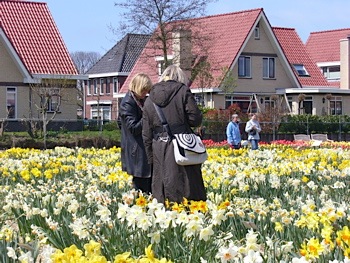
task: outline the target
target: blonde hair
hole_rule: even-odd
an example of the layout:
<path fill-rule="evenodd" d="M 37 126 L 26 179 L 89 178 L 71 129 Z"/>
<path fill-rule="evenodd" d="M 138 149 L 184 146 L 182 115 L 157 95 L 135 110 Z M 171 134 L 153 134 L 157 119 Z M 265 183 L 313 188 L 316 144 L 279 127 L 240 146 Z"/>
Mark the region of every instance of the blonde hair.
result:
<path fill-rule="evenodd" d="M 165 69 L 163 73 L 160 77 L 159 81 L 165 81 L 172 80 L 188 85 L 188 81 L 189 82 L 187 77 L 183 71 L 179 66 L 175 65 L 170 65 Z"/>
<path fill-rule="evenodd" d="M 148 75 L 147 75 L 143 73 L 139 73 L 134 76 L 129 85 L 129 90 L 132 91 L 138 95 L 140 95 L 145 91 L 149 92 L 150 91 L 152 86 L 152 82 Z"/>

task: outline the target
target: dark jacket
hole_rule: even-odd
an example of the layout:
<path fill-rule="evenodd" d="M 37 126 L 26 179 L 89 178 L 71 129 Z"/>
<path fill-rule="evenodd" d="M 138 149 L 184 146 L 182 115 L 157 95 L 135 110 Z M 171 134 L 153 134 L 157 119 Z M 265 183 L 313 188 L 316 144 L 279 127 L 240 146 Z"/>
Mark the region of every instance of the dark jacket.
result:
<path fill-rule="evenodd" d="M 177 202 L 182 202 L 184 197 L 191 200 L 206 200 L 206 194 L 202 177 L 201 169 L 201 165 L 180 166 L 175 163 L 173 144 L 170 140 L 166 140 L 167 134 L 163 129 L 163 127 L 154 107 L 153 102 L 160 106 L 170 127 L 172 133 L 192 133 L 191 127 L 196 127 L 200 125 L 202 120 L 202 114 L 196 103 L 193 95 L 189 88 L 184 84 L 172 81 L 158 83 L 154 85 L 147 100 L 146 100 L 143 113 L 143 129 L 142 134 L 149 164 L 153 164 L 152 181 L 152 195 L 160 202 L 167 200 Z"/>
<path fill-rule="evenodd" d="M 121 154 L 122 170 L 135 177 L 147 178 L 151 177 L 149 164 L 148 166 L 144 145 L 142 138 L 142 109 L 139 107 L 129 91 L 125 96 L 120 104 L 119 115 L 121 123 Z"/>

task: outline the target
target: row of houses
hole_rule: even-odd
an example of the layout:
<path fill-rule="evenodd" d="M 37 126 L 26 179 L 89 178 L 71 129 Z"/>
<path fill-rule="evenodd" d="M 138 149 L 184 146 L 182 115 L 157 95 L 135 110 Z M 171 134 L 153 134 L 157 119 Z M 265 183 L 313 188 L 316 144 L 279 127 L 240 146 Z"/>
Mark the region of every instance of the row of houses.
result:
<path fill-rule="evenodd" d="M 154 49 L 155 44 L 154 37 L 148 35 L 128 34 L 112 47 L 84 76 L 78 73 L 52 17 L 46 3 L 18 0 L 0 0 L 0 119 L 15 121 L 33 118 L 40 118 L 43 112 L 50 115 L 55 114 L 55 120 L 77 120 L 77 81 L 83 82 L 84 95 L 82 117 L 88 119 L 116 120 L 118 113 L 118 106 L 122 98 L 127 91 L 129 82 L 136 73 L 143 72 L 149 75 L 154 83 L 157 82 L 166 60 L 181 66 L 191 78 L 191 88 L 198 102 L 207 107 L 223 109 L 237 103 L 243 112 L 263 112 L 272 107 L 277 107 L 290 114 L 338 115 L 350 113 L 350 46 L 349 42 L 350 28 L 311 33 L 306 43 L 302 42 L 295 29 L 271 26 L 263 8 L 197 18 L 193 19 L 190 27 L 181 27 L 172 32 L 170 47 L 166 59 L 159 49 Z M 210 82 L 203 82 L 197 69 L 202 62 L 210 66 Z M 233 77 L 232 88 L 226 91 L 224 73 Z"/>

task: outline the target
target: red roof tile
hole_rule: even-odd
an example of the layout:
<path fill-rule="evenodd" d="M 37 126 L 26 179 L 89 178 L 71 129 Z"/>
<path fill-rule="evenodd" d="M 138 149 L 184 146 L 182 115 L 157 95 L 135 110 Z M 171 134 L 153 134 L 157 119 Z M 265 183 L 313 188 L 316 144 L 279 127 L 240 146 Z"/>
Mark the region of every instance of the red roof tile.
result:
<path fill-rule="evenodd" d="M 212 75 L 215 81 L 216 82 L 221 73 L 221 68 L 230 66 L 238 54 L 244 42 L 251 30 L 253 25 L 263 10 L 262 8 L 255 9 L 218 15 L 204 17 L 195 19 L 199 26 L 197 27 L 204 29 L 199 34 L 210 36 L 210 49 L 208 54 L 200 54 L 200 46 L 193 44 L 193 53 L 199 56 L 202 55 L 208 55 L 208 60 L 214 69 L 212 71 Z M 123 93 L 127 92 L 130 79 L 138 72 L 143 72 L 149 75 L 154 83 L 158 81 L 157 66 L 155 59 L 156 56 L 162 56 L 160 51 L 152 49 L 152 40 L 150 40 L 140 56 L 128 78 L 119 92 Z M 195 89 L 197 85 L 195 81 L 190 87 Z M 216 86 L 219 84 L 214 82 L 212 85 Z M 215 67 L 215 65 L 220 64 L 220 67 Z"/>
<path fill-rule="evenodd" d="M 340 61 L 340 40 L 347 38 L 350 34 L 350 28 L 345 29 L 341 29 L 324 31 L 314 32 L 311 33 L 306 43 L 306 47 L 309 53 L 315 62 L 331 62 Z"/>
<path fill-rule="evenodd" d="M 15 50 L 25 66 L 31 74 L 77 74 L 76 69 L 62 38 L 51 15 L 46 3 L 23 1 L 18 1 L 2 0 L 0 3 L 0 25 Z"/>
<path fill-rule="evenodd" d="M 284 28 L 274 27 L 273 30 L 278 40 L 285 55 L 301 85 L 304 86 L 328 86 L 328 83 L 317 66 L 313 61 L 307 51 L 302 41 L 296 31 L 292 28 Z M 299 64 L 303 65 L 310 76 L 299 76 L 292 65 Z"/>

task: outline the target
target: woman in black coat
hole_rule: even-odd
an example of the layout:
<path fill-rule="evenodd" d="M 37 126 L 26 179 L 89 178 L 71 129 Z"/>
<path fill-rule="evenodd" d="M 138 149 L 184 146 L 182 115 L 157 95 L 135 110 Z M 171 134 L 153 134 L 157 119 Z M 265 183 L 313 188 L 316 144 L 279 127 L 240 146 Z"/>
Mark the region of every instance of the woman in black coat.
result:
<path fill-rule="evenodd" d="M 196 165 L 180 166 L 175 161 L 173 145 L 164 129 L 155 109 L 153 102 L 159 106 L 163 112 L 173 134 L 180 133 L 192 133 L 191 127 L 196 127 L 200 125 L 202 121 L 202 114 L 195 101 L 194 96 L 187 85 L 187 78 L 183 71 L 177 66 L 172 65 L 165 69 L 160 79 L 160 82 L 153 86 L 148 99 L 145 103 L 143 114 L 143 129 L 142 134 L 148 161 L 152 166 L 152 194 L 158 201 L 163 203 L 167 200 L 171 202 L 182 202 L 184 198 L 197 201 L 202 200 L 206 200 L 206 192 L 202 176 L 201 165 Z"/>
<path fill-rule="evenodd" d="M 151 170 L 148 164 L 142 137 L 142 114 L 145 97 L 149 92 L 152 86 L 152 83 L 149 77 L 145 74 L 140 73 L 135 76 L 130 83 L 129 90 L 121 102 L 119 112 L 119 116 L 121 124 L 121 154 L 122 170 L 133 176 L 133 187 L 146 193 L 151 193 Z"/>

